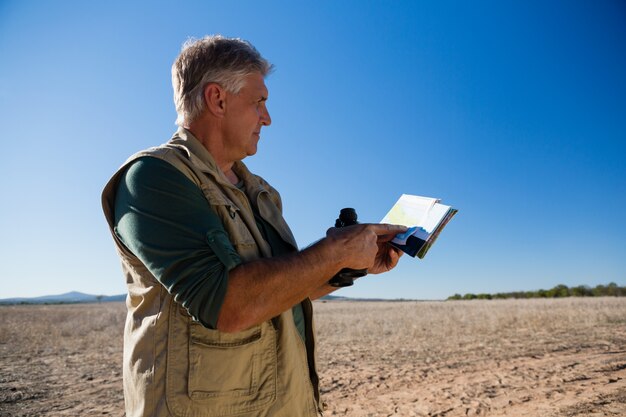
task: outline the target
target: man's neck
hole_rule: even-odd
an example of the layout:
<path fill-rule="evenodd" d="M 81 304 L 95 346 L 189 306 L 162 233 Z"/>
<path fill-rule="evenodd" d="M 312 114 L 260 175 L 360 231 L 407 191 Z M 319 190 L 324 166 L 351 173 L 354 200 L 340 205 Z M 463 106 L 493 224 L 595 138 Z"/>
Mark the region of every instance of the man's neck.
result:
<path fill-rule="evenodd" d="M 232 169 L 232 164 L 230 169 L 227 171 L 222 170 L 227 179 L 234 185 L 236 185 L 240 182 L 240 178 L 237 175 Z"/>
<path fill-rule="evenodd" d="M 236 173 L 232 169 L 235 161 L 230 160 L 227 156 L 220 133 L 218 129 L 211 129 L 211 124 L 203 123 L 192 123 L 188 126 L 185 126 L 185 129 L 189 130 L 202 144 L 212 156 L 216 164 L 226 177 L 232 184 L 237 184 L 240 180 Z"/>

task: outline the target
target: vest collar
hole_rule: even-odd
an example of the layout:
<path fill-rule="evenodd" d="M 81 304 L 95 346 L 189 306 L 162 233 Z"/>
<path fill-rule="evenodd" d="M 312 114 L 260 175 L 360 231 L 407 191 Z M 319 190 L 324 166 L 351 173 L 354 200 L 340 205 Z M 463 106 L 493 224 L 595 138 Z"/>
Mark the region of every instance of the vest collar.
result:
<path fill-rule="evenodd" d="M 212 155 L 196 137 L 191 132 L 184 128 L 180 127 L 170 140 L 168 144 L 177 148 L 183 152 L 187 158 L 191 161 L 194 166 L 203 172 L 211 174 L 216 177 L 222 175 L 223 179 L 227 180 L 217 165 Z"/>
<path fill-rule="evenodd" d="M 234 188 L 236 188 L 226 177 L 215 161 L 211 154 L 197 138 L 187 129 L 180 127 L 168 143 L 184 152 L 187 157 L 199 170 L 212 176 L 222 184 Z M 254 176 L 249 171 L 245 165 L 240 161 L 234 161 L 233 170 L 246 185 L 246 189 L 255 198 L 264 189 L 258 182 L 253 180 Z"/>
<path fill-rule="evenodd" d="M 249 171 L 244 163 L 240 161 L 234 161 L 233 170 L 244 183 L 245 187 L 245 194 L 249 202 L 255 206 L 261 217 L 272 224 L 283 239 L 297 249 L 297 244 L 291 231 L 282 216 L 281 212 L 275 209 L 275 203 L 270 200 L 268 191 L 258 179 L 258 178 Z M 168 145 L 179 149 L 197 169 L 214 178 L 222 187 L 230 189 L 235 194 L 244 192 L 230 182 L 218 166 L 211 154 L 197 138 L 188 130 L 180 127 L 168 143 Z"/>

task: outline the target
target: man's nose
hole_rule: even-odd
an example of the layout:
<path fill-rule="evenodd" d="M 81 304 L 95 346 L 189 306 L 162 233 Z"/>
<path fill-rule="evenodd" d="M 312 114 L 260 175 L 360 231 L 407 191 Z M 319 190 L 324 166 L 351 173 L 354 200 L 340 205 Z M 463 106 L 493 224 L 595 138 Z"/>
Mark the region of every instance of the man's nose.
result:
<path fill-rule="evenodd" d="M 271 123 L 271 118 L 268 110 L 266 106 L 263 106 L 260 117 L 261 119 L 261 124 L 265 126 L 269 126 Z"/>

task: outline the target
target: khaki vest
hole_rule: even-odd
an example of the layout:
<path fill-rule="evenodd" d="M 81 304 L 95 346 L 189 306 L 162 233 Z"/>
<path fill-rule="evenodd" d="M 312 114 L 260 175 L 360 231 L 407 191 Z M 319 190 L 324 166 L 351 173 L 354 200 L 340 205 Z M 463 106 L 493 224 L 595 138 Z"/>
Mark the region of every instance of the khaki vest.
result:
<path fill-rule="evenodd" d="M 258 230 L 250 204 L 254 204 L 263 218 L 273 226 L 285 241 L 297 248 L 293 235 L 282 216 L 282 207 L 279 194 L 261 178 L 250 173 L 242 162 L 236 163 L 233 169 L 244 182 L 247 196 L 228 181 L 204 146 L 186 130 L 180 129 L 167 144 L 134 154 L 112 178 L 103 191 L 103 208 L 120 256 L 128 288 L 127 306 L 128 310 L 124 336 L 123 376 L 127 417 L 216 417 L 220 416 L 259 417 L 279 416 L 290 417 L 321 415 L 317 375 L 315 367 L 314 334 L 311 303 L 308 299 L 302 302 L 306 324 L 306 347 L 299 335 L 290 310 L 270 320 L 238 333 L 226 333 L 206 328 L 191 318 L 188 313 L 156 279 L 139 259 L 124 246 L 114 233 L 114 207 L 117 185 L 126 166 L 139 157 L 150 156 L 165 160 L 181 171 L 201 189 L 210 205 L 220 218 L 227 233 L 208 232 L 207 241 L 228 268 L 235 262 L 219 250 L 220 239 L 229 239 L 244 262 L 271 256 L 271 249 Z"/>

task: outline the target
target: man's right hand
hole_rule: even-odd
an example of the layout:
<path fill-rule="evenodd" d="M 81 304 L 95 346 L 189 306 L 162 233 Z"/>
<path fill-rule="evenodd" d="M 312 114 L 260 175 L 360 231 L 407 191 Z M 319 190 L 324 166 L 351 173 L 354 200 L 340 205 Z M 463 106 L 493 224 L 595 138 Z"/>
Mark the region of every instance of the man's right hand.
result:
<path fill-rule="evenodd" d="M 332 245 L 334 255 L 341 264 L 341 268 L 363 269 L 370 268 L 375 265 L 381 242 L 388 242 L 397 234 L 406 231 L 407 227 L 387 224 L 357 224 L 357 225 L 328 229 L 327 234 L 328 245 Z"/>

